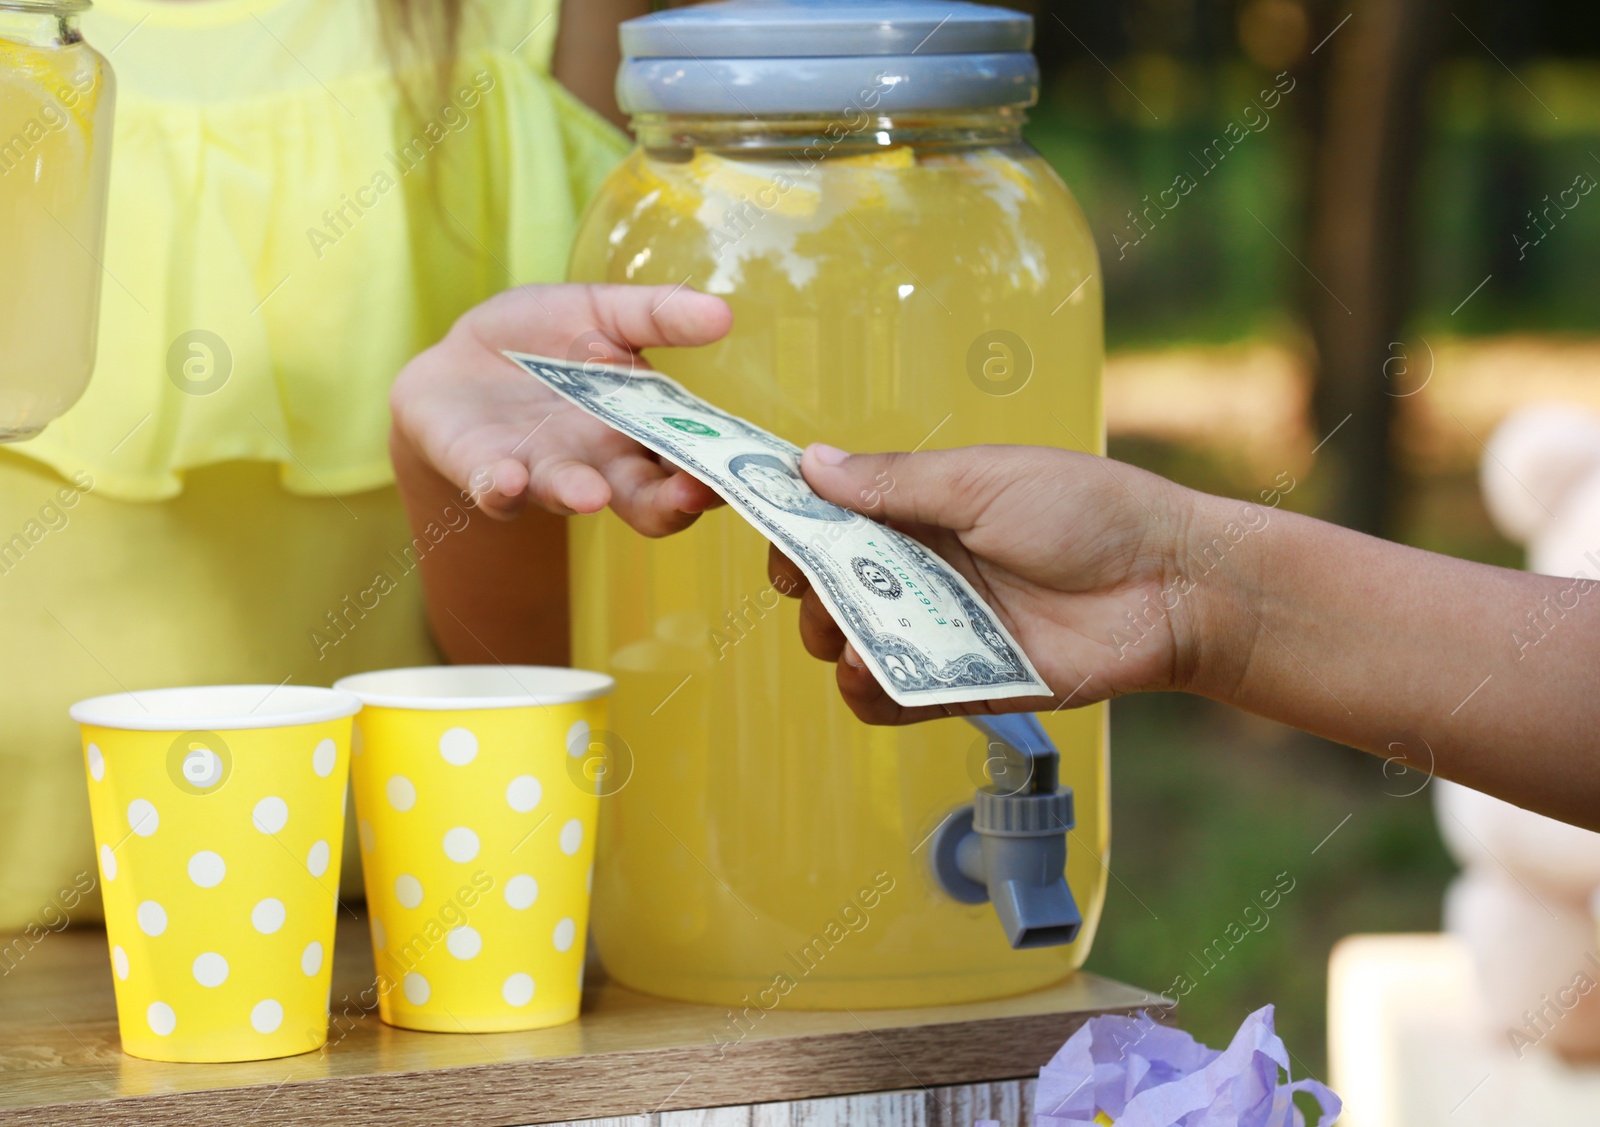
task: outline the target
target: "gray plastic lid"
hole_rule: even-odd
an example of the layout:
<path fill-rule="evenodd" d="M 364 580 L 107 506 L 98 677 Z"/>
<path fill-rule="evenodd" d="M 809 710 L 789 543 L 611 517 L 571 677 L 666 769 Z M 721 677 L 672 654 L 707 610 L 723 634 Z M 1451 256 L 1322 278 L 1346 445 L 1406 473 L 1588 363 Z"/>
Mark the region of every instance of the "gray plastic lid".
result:
<path fill-rule="evenodd" d="M 958 0 L 730 0 L 666 11 L 623 22 L 619 39 L 624 57 L 698 57 L 702 58 L 1001 53 L 1031 49 L 1033 19 L 1024 13 Z"/>
<path fill-rule="evenodd" d="M 658 13 L 625 22 L 621 29 L 622 64 L 617 81 L 618 102 L 627 112 L 749 115 L 981 108 L 1031 105 L 1037 98 L 1038 69 L 1030 53 L 1033 19 L 1023 13 L 959 0 L 726 0 Z"/>

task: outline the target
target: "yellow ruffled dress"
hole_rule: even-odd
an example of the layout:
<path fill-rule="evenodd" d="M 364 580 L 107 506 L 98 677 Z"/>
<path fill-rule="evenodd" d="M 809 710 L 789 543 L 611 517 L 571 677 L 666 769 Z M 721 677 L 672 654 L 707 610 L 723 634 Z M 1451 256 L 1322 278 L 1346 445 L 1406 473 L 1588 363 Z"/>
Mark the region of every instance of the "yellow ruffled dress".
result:
<path fill-rule="evenodd" d="M 72 894 L 97 878 L 78 736 L 66 713 L 72 700 L 122 689 L 222 682 L 326 684 L 352 671 L 436 661 L 425 627 L 414 543 L 394 487 L 386 449 L 388 387 L 399 368 L 471 305 L 512 284 L 560 280 L 581 205 L 626 147 L 625 138 L 567 94 L 549 75 L 557 0 L 478 0 L 465 24 L 455 81 L 407 117 L 380 41 L 374 0 L 99 0 L 81 26 L 117 71 L 118 97 L 97 368 L 84 399 L 34 441 L 0 450 L 0 716 L 0 930 L 55 923 Z M 440 514 L 439 536 L 458 534 L 465 514 Z M 97 913 L 95 896 L 73 918 Z"/>

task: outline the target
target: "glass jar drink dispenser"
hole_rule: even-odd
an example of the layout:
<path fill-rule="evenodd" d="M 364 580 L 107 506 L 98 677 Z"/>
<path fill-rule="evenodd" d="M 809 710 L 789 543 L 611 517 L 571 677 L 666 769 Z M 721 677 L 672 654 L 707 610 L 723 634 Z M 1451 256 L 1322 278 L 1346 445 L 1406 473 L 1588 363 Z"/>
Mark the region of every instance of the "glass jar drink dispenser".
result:
<path fill-rule="evenodd" d="M 83 394 L 94 366 L 114 95 L 111 69 L 104 58 L 81 39 L 77 15 L 89 7 L 87 0 L 0 0 L 0 443 L 29 438 L 67 410 Z"/>
<path fill-rule="evenodd" d="M 735 313 L 732 334 L 710 348 L 652 351 L 650 361 L 711 401 L 797 442 L 824 441 L 852 450 L 907 450 L 1001 441 L 1103 451 L 1101 291 L 1093 239 L 1070 192 L 1019 134 L 1038 85 L 1028 16 L 975 4 L 910 0 L 734 0 L 655 14 L 623 25 L 619 98 L 632 115 L 640 147 L 610 176 L 584 219 L 571 264 L 575 280 L 688 285 L 725 297 Z M 832 669 L 802 651 L 794 606 L 767 583 L 765 540 L 725 509 L 678 536 L 646 542 L 608 513 L 572 521 L 575 663 L 615 674 L 613 734 L 633 751 L 632 775 L 612 777 L 600 832 L 592 928 L 608 972 L 627 985 L 660 995 L 735 1006 L 826 1008 L 936 1004 L 1018 993 L 1059 979 L 1085 960 L 1103 901 L 1109 828 L 1104 706 L 1062 710 L 1043 719 L 1077 803 L 1065 868 L 1084 923 L 1073 944 L 1013 950 L 990 905 L 961 903 L 940 887 L 928 841 L 984 780 L 986 738 L 956 718 L 891 730 L 860 724 L 839 700 Z"/>

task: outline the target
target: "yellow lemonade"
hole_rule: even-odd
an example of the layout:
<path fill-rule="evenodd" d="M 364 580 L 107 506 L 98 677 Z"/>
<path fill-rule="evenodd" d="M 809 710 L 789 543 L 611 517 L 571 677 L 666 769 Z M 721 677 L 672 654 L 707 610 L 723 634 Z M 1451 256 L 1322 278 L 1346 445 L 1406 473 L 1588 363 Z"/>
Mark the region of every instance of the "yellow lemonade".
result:
<path fill-rule="evenodd" d="M 60 22 L 37 13 L 0 13 L 0 341 L 0 442 L 29 437 L 76 402 L 87 385 L 94 362 L 112 113 L 111 76 L 103 58 L 77 38 L 40 38 L 41 22 L 46 36 L 60 36 Z"/>
<path fill-rule="evenodd" d="M 960 905 L 936 888 L 929 871 L 928 835 L 982 783 L 983 738 L 956 718 L 898 729 L 862 725 L 838 699 L 833 668 L 806 655 L 796 631 L 797 605 L 770 588 L 765 540 L 736 515 L 719 509 L 679 536 L 647 542 L 608 513 L 572 521 L 575 664 L 614 674 L 613 735 L 631 750 L 631 774 L 612 776 L 602 808 L 593 925 L 605 967 L 623 983 L 655 993 L 731 1006 L 729 1037 L 737 1040 L 766 1009 L 931 1005 L 1019 992 L 1059 979 L 1085 959 L 1103 903 L 1109 830 L 1104 706 L 1062 711 L 1044 720 L 1062 755 L 1062 783 L 1075 789 L 1078 824 L 1069 839 L 1068 879 L 1085 918 L 1080 938 L 1068 947 L 1011 951 L 989 905 Z M 726 297 L 735 314 L 731 336 L 711 348 L 653 351 L 649 360 L 710 401 L 798 443 L 822 440 L 857 452 L 1022 442 L 1103 450 L 1101 293 L 1093 241 L 1075 201 L 1042 159 L 1015 140 L 1014 124 L 997 139 L 950 141 L 948 125 L 913 134 L 869 133 L 826 153 L 650 143 L 615 171 L 585 219 L 572 264 L 575 279 L 693 286 Z"/>

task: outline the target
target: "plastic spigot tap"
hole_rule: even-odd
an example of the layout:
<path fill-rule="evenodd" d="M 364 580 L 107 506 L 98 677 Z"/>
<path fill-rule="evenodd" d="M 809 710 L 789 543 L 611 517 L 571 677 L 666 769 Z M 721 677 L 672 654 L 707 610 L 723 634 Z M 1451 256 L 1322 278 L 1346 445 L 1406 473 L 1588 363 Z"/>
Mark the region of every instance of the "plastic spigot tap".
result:
<path fill-rule="evenodd" d="M 988 768 L 992 786 L 1007 793 L 1052 793 L 1057 789 L 1059 774 L 1059 754 L 1037 716 L 1031 712 L 993 715 L 967 715 L 965 720 L 989 738 Z"/>
<path fill-rule="evenodd" d="M 1064 877 L 1068 832 L 1075 823 L 1072 790 L 1059 787 L 1059 754 L 1035 714 L 966 717 L 989 739 L 988 774 L 991 782 L 977 790 L 973 804 L 954 811 L 935 833 L 931 855 L 935 878 L 943 890 L 963 903 L 991 902 L 1013 949 L 1071 943 L 1081 927 L 1081 916 Z"/>

